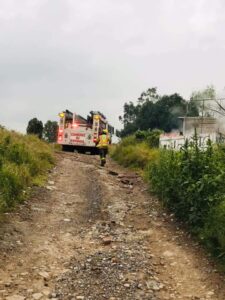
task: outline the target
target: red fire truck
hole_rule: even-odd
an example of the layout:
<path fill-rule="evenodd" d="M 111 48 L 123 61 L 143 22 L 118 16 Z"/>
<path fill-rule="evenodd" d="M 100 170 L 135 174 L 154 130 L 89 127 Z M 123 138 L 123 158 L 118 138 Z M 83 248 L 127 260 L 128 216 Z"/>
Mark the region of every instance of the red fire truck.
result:
<path fill-rule="evenodd" d="M 80 153 L 90 152 L 92 154 L 97 154 L 96 142 L 99 136 L 103 129 L 107 129 L 110 135 L 114 134 L 114 128 L 108 124 L 106 117 L 99 111 L 91 111 L 86 119 L 79 115 L 75 113 L 70 112 L 68 109 L 58 114 L 60 118 L 59 121 L 58 140 L 58 144 L 62 145 L 63 151 L 77 151 Z"/>

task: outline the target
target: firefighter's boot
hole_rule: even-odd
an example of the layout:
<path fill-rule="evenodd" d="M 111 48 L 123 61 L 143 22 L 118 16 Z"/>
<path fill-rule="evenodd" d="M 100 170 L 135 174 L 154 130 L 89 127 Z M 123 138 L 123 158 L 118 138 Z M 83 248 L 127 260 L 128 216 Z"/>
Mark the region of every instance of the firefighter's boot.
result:
<path fill-rule="evenodd" d="M 101 158 L 101 165 L 103 168 L 106 163 L 106 160 L 103 156 L 103 158 Z"/>

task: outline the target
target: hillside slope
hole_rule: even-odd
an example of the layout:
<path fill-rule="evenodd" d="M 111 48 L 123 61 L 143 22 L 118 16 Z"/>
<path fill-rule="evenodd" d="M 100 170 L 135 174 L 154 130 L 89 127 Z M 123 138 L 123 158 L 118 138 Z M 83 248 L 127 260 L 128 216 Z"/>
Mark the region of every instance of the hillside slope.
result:
<path fill-rule="evenodd" d="M 31 135 L 24 135 L 14 132 L 8 131 L 4 129 L 0 129 L 0 211 L 5 211 L 14 206 L 18 202 L 24 200 L 30 187 L 34 184 L 38 185 L 42 182 L 47 170 L 50 169 L 54 162 L 53 153 L 50 146 L 36 137 Z"/>

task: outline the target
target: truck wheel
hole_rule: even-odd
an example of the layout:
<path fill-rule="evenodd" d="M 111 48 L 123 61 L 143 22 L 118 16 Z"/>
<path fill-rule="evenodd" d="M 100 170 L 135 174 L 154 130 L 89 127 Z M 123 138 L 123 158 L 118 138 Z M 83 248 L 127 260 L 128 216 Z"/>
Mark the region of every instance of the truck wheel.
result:
<path fill-rule="evenodd" d="M 68 146 L 66 145 L 62 145 L 62 151 L 68 151 Z"/>
<path fill-rule="evenodd" d="M 73 147 L 69 145 L 62 145 L 62 150 L 66 152 L 72 152 L 73 151 Z"/>
<path fill-rule="evenodd" d="M 78 150 L 75 151 L 80 154 L 85 154 L 85 151 L 82 149 Z"/>

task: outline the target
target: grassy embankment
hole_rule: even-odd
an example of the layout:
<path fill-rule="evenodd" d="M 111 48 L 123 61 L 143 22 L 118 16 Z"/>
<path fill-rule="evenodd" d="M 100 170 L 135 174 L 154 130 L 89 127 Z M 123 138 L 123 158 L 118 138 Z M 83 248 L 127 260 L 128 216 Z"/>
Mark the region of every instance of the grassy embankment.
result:
<path fill-rule="evenodd" d="M 203 151 L 199 149 L 196 138 L 190 145 L 186 145 L 181 151 L 162 150 L 150 148 L 146 141 L 140 141 L 133 135 L 122 140 L 120 144 L 114 147 L 111 152 L 112 157 L 123 166 L 137 169 L 142 171 L 142 173 L 149 182 L 151 188 L 159 197 L 165 206 L 169 208 L 177 217 L 180 220 L 189 226 L 190 230 L 209 248 L 211 252 L 225 262 L 225 146 L 213 146 L 209 143 L 207 150 Z"/>
<path fill-rule="evenodd" d="M 26 199 L 28 187 L 35 185 L 40 185 L 43 183 L 46 176 L 46 171 L 50 169 L 54 162 L 53 155 L 53 151 L 50 146 L 36 137 L 31 135 L 24 135 L 2 129 L 0 129 L 0 212 L 5 211 L 13 207 L 16 203 Z"/>

